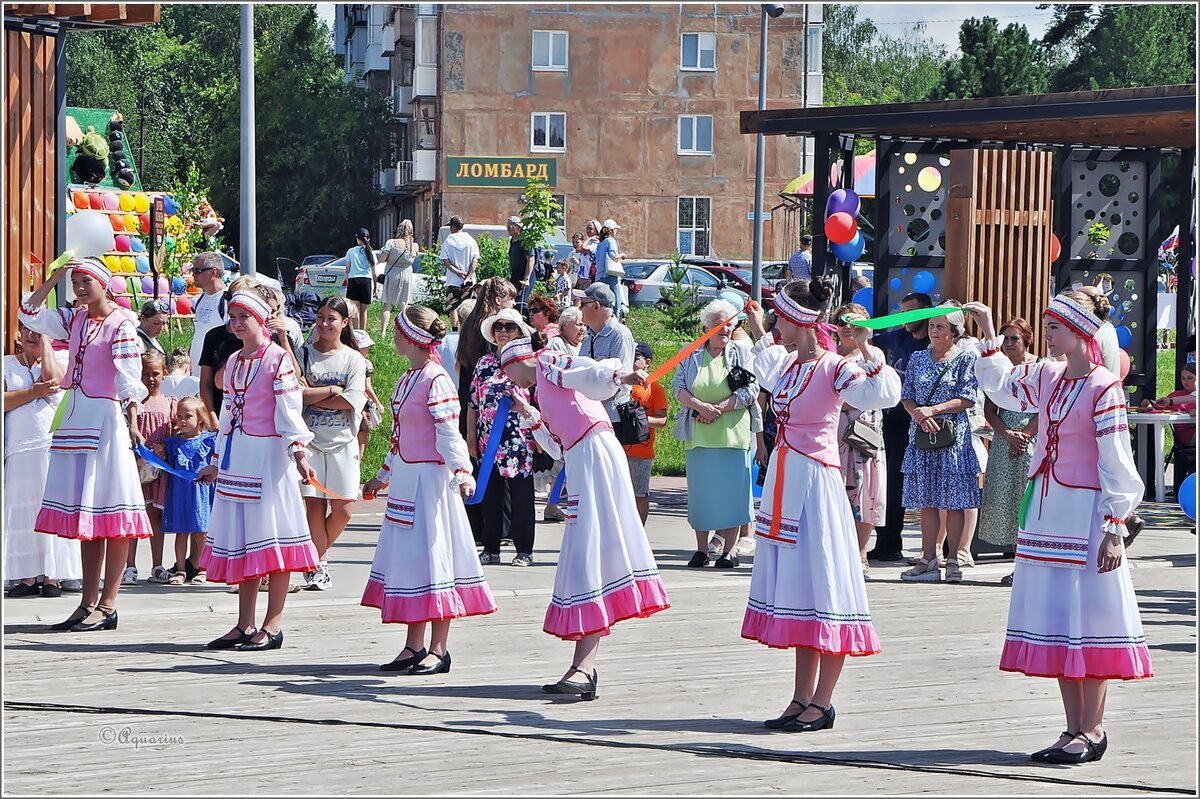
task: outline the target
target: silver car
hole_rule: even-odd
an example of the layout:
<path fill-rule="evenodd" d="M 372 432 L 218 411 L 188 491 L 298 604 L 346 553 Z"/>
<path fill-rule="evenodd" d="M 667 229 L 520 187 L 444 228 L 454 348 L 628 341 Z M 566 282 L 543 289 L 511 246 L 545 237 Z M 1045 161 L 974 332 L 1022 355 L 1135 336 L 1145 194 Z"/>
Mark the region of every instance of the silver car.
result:
<path fill-rule="evenodd" d="M 668 260 L 627 261 L 623 263 L 625 272 L 622 282 L 628 288 L 630 304 L 635 307 L 649 306 L 666 307 L 672 304 L 667 294 L 677 285 L 670 273 L 673 263 Z M 678 285 L 694 291 L 697 304 L 704 304 L 715 299 L 722 290 L 731 291 L 715 276 L 703 268 L 681 264 L 682 275 Z"/>

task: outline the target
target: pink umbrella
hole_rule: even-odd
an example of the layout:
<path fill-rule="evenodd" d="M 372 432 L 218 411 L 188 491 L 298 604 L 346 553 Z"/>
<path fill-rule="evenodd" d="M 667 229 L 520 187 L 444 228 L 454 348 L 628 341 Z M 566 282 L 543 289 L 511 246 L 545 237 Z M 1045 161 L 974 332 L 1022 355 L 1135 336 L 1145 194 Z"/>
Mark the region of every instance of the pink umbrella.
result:
<path fill-rule="evenodd" d="M 876 151 L 872 150 L 866 154 L 854 156 L 854 191 L 861 197 L 875 197 L 876 181 Z M 780 193 L 796 196 L 809 197 L 813 196 L 814 182 L 813 172 L 809 171 L 789 183 Z M 832 186 L 837 187 L 840 173 L 839 165 L 833 164 L 830 170 L 830 178 Z"/>

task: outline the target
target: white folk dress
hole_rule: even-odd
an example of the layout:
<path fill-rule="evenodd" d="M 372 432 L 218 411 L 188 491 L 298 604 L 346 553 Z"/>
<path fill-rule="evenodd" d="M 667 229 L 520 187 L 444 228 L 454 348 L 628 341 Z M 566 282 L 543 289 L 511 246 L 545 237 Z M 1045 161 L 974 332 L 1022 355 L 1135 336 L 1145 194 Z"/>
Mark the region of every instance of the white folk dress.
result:
<path fill-rule="evenodd" d="M 431 360 L 420 370 L 409 370 L 399 381 L 390 400 L 393 417 L 392 447 L 375 479 L 389 485 L 387 507 L 369 578 L 360 604 L 380 609 L 382 623 L 418 623 L 489 614 L 497 609 L 479 561 L 459 487 L 465 477 L 469 481 L 471 465 L 468 450 L 458 428 L 459 406 L 457 393 L 446 369 Z"/>
<path fill-rule="evenodd" d="M 20 580 L 44 575 L 53 580 L 80 579 L 82 575 L 80 549 L 77 541 L 35 532 L 34 527 L 44 491 L 50 463 L 51 422 L 62 399 L 61 392 L 50 397 L 37 399 L 4 413 L 4 508 L 3 512 L 4 576 L 5 580 Z M 3 358 L 3 379 L 5 392 L 28 389 L 42 377 L 40 363 L 27 368 L 15 354 Z"/>
<path fill-rule="evenodd" d="M 1153 672 L 1127 560 L 1110 573 L 1097 573 L 1097 551 L 1113 521 L 1128 518 L 1143 496 L 1144 486 L 1133 463 L 1127 426 L 1125 396 L 1118 378 L 1098 365 L 1086 378 L 1066 379 L 1064 362 L 1045 362 L 1015 366 L 999 351 L 1000 340 L 994 341 L 975 365 L 980 385 L 999 407 L 1024 413 L 1038 412 L 1037 452 L 1031 463 L 1032 476 L 1024 522 L 1018 531 L 1013 589 L 1000 669 L 1033 676 L 1075 679 L 1137 679 L 1151 677 Z"/>
<path fill-rule="evenodd" d="M 779 345 L 756 349 L 754 371 L 763 390 L 769 391 L 780 431 L 766 473 L 762 500 L 756 522 L 757 547 L 741 637 L 775 648 L 809 648 L 825 654 L 863 656 L 879 653 L 880 647 L 870 614 L 860 560 L 855 522 L 842 478 L 837 445 L 838 419 L 843 402 L 864 411 L 891 407 L 900 400 L 900 378 L 890 366 L 842 358 L 831 352 L 803 363 Z"/>
<path fill-rule="evenodd" d="M 83 541 L 113 538 L 148 538 L 152 534 L 124 409 L 129 402 L 139 403 L 149 394 L 141 381 L 141 345 L 135 333 L 136 324 L 118 309 L 102 319 L 91 319 L 86 309 L 27 309 L 23 303 L 18 314 L 27 327 L 58 340 L 69 341 L 69 363 L 62 385 L 68 389 L 59 427 L 52 435 L 45 487 L 34 530 Z"/>

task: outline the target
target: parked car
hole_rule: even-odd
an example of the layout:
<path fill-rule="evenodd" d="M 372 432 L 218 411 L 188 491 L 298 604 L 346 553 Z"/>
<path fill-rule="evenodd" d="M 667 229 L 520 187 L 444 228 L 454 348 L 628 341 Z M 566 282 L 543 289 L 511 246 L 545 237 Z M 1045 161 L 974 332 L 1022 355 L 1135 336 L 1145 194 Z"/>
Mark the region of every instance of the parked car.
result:
<path fill-rule="evenodd" d="M 217 252 L 222 260 L 224 268 L 224 278 L 227 285 L 241 275 L 241 267 L 240 262 L 223 252 Z M 282 286 L 279 280 L 259 269 L 256 273 L 255 277 L 261 283 L 282 291 Z"/>
<path fill-rule="evenodd" d="M 302 266 L 297 274 L 295 292 L 310 291 L 322 296 L 334 294 L 346 296 L 346 257 L 342 256 L 326 262 L 317 262 Z M 414 269 L 411 302 L 422 303 L 430 301 L 438 287 L 437 281 L 429 276 Z M 375 251 L 377 262 L 382 262 L 381 251 Z M 322 258 L 325 256 L 309 256 L 305 261 Z"/>
<path fill-rule="evenodd" d="M 676 284 L 669 273 L 673 265 L 670 260 L 647 260 L 639 261 L 625 260 L 625 275 L 621 283 L 629 289 L 629 302 L 634 307 L 654 306 L 667 308 L 672 302 L 664 292 L 669 292 Z M 725 285 L 718 277 L 704 268 L 687 264 L 680 264 L 684 270 L 680 284 L 687 288 L 696 288 L 696 303 L 703 304 L 716 298 Z"/>
<path fill-rule="evenodd" d="M 743 268 L 723 265 L 703 267 L 708 271 L 715 275 L 725 286 L 750 296 L 752 289 L 752 273 L 750 268 Z M 763 306 L 768 309 L 773 306 L 774 287 L 764 273 L 761 287 Z"/>

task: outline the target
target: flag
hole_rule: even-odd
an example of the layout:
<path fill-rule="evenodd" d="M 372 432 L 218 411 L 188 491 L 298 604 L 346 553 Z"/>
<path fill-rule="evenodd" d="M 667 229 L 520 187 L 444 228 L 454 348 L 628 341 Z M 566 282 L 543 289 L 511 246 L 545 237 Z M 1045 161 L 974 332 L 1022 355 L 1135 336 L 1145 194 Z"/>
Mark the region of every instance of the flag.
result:
<path fill-rule="evenodd" d="M 1177 249 L 1180 229 L 1179 225 L 1176 225 L 1172 232 L 1165 241 L 1160 244 L 1159 251 L 1160 255 L 1168 251 Z"/>

